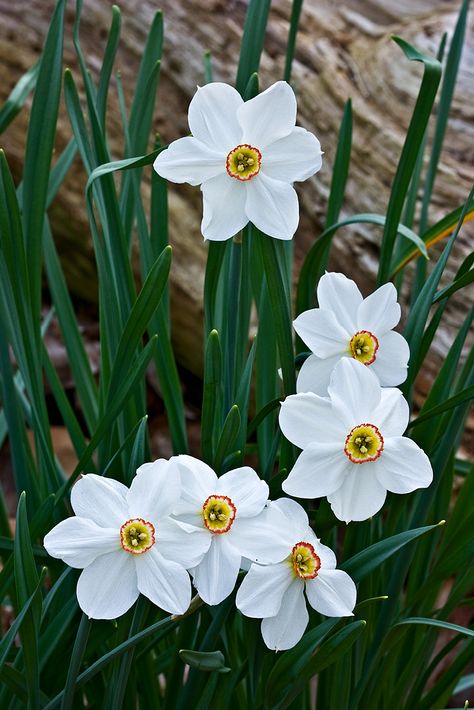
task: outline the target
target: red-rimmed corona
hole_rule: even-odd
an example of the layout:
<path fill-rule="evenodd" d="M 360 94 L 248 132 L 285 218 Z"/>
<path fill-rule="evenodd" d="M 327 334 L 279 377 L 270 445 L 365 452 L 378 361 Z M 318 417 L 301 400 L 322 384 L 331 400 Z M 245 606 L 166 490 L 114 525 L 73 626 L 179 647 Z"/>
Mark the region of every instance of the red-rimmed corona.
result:
<path fill-rule="evenodd" d="M 321 567 L 321 559 L 316 553 L 314 547 L 311 543 L 300 541 L 294 545 L 291 555 L 291 562 L 295 575 L 300 578 L 306 580 L 314 579 L 318 574 Z"/>
<path fill-rule="evenodd" d="M 244 143 L 237 146 L 228 153 L 226 160 L 226 169 L 229 176 L 240 181 L 249 181 L 259 173 L 261 164 L 262 155 L 259 149 L 249 144 Z"/>
<path fill-rule="evenodd" d="M 376 354 L 379 347 L 379 343 L 377 338 L 374 334 L 367 330 L 360 330 L 354 334 L 349 343 L 349 348 L 353 358 L 366 365 L 370 365 L 374 363 L 376 359 Z"/>
<path fill-rule="evenodd" d="M 357 426 L 352 429 L 347 436 L 345 441 L 344 452 L 351 462 L 357 464 L 365 463 L 377 460 L 380 456 L 384 447 L 384 439 L 379 429 L 374 425 L 369 423 L 365 423 Z"/>
<path fill-rule="evenodd" d="M 155 543 L 155 529 L 152 523 L 140 518 L 135 518 L 126 521 L 120 528 L 120 540 L 122 548 L 127 552 L 134 554 L 142 554 L 151 548 Z"/>
<path fill-rule="evenodd" d="M 202 507 L 204 524 L 211 533 L 220 534 L 228 532 L 233 524 L 237 510 L 232 500 L 227 496 L 214 494 L 207 498 Z"/>

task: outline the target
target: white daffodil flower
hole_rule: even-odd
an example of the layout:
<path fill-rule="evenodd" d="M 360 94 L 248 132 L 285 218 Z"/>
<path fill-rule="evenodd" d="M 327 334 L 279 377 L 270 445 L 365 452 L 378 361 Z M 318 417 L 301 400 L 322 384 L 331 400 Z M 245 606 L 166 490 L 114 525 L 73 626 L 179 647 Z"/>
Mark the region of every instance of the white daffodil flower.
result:
<path fill-rule="evenodd" d="M 159 175 L 173 182 L 200 185 L 203 195 L 203 217 L 201 229 L 204 239 L 220 241 L 231 238 L 251 221 L 261 231 L 275 238 L 288 240 L 293 237 L 299 222 L 298 197 L 291 183 L 305 180 L 319 170 L 322 163 L 320 143 L 314 135 L 300 127 L 295 127 L 297 107 L 294 92 L 288 83 L 280 81 L 246 103 L 234 88 L 224 83 L 211 83 L 198 89 L 189 106 L 188 121 L 192 135 L 175 141 L 156 158 L 154 168 Z"/>
<path fill-rule="evenodd" d="M 208 551 L 200 563 L 190 570 L 194 584 L 201 598 L 210 605 L 217 605 L 233 591 L 242 562 L 242 558 L 267 562 L 274 561 L 270 543 L 274 528 L 271 521 L 271 515 L 266 507 L 269 492 L 268 485 L 260 479 L 254 470 L 246 466 L 227 472 L 219 478 L 209 466 L 199 460 L 187 455 L 179 455 L 171 459 L 177 466 L 181 475 L 182 495 L 174 509 L 176 519 L 205 533 L 208 540 Z"/>
<path fill-rule="evenodd" d="M 244 615 L 254 618 L 263 618 L 261 628 L 263 639 L 268 648 L 278 651 L 293 648 L 301 638 L 307 626 L 309 617 L 306 605 L 305 594 L 310 606 L 320 613 L 332 617 L 352 616 L 356 600 L 356 586 L 347 573 L 336 569 L 336 558 L 331 549 L 321 544 L 311 528 L 305 511 L 297 502 L 283 498 L 269 504 L 270 511 L 279 513 L 279 518 L 274 518 L 274 532 L 272 544 L 278 563 L 265 566 L 253 564 L 242 582 L 236 597 L 236 605 Z"/>
<path fill-rule="evenodd" d="M 395 388 L 381 388 L 377 378 L 370 369 L 353 359 L 344 358 L 335 366 L 329 385 L 329 398 L 324 398 L 312 393 L 302 393 L 290 396 L 282 403 L 279 419 L 280 428 L 287 439 L 303 450 L 281 488 L 290 495 L 302 498 L 327 497 L 337 518 L 346 522 L 365 520 L 379 511 L 384 503 L 387 491 L 402 494 L 430 486 L 433 475 L 429 459 L 413 440 L 402 436 L 409 422 L 409 408 L 400 391 Z"/>
<path fill-rule="evenodd" d="M 79 606 L 89 617 L 97 619 L 111 619 L 121 616 L 132 606 L 141 593 L 165 611 L 176 614 L 184 613 L 189 606 L 191 595 L 191 583 L 186 567 L 196 566 L 207 549 L 207 540 L 204 535 L 178 523 L 170 517 L 171 510 L 181 492 L 179 477 L 174 467 L 164 460 L 159 460 L 151 464 L 145 464 L 139 468 L 129 489 L 120 482 L 92 474 L 84 475 L 71 490 L 71 505 L 76 515 L 59 523 L 45 536 L 44 545 L 50 556 L 64 560 L 71 567 L 83 569 L 77 584 L 77 595 Z"/>
<path fill-rule="evenodd" d="M 319 307 L 301 313 L 293 323 L 295 330 L 312 352 L 301 368 L 297 380 L 297 392 L 311 392 L 326 397 L 331 374 L 335 366 L 343 357 L 352 358 L 369 367 L 377 376 L 382 386 L 394 386 L 405 382 L 409 357 L 409 347 L 404 337 L 393 329 L 399 322 L 401 314 L 400 306 L 397 302 L 397 292 L 392 283 L 385 284 L 364 299 L 355 282 L 338 273 L 326 273 L 320 279 L 317 290 Z"/>

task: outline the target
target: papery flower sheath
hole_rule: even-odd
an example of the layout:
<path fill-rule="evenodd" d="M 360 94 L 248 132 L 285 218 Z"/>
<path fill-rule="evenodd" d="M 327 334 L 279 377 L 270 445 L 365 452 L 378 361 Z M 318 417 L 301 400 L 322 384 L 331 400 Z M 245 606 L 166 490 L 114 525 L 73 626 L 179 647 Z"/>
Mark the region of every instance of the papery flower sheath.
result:
<path fill-rule="evenodd" d="M 210 605 L 216 605 L 226 598 L 234 588 L 243 558 L 268 562 L 274 561 L 273 552 L 269 543 L 274 529 L 270 521 L 271 516 L 266 507 L 269 492 L 268 485 L 260 479 L 254 470 L 246 466 L 228 472 L 218 478 L 214 471 L 207 465 L 199 460 L 187 455 L 179 455 L 171 459 L 178 467 L 181 475 L 182 495 L 174 509 L 176 519 L 205 533 L 208 540 L 208 550 L 202 561 L 191 570 L 194 584 L 201 598 Z"/>
<path fill-rule="evenodd" d="M 280 513 L 273 519 L 274 531 L 272 546 L 279 563 L 263 566 L 253 563 L 237 592 L 236 605 L 244 615 L 254 618 L 262 618 L 261 630 L 264 641 L 268 648 L 278 651 L 292 648 L 301 638 L 307 626 L 309 618 L 305 599 L 315 610 L 327 616 L 334 617 L 352 616 L 356 600 L 356 588 L 353 581 L 346 572 L 336 569 L 336 558 L 331 549 L 321 543 L 311 528 L 305 510 L 295 501 L 283 498 L 269 504 L 270 511 Z"/>
<path fill-rule="evenodd" d="M 395 388 L 381 388 L 377 378 L 370 369 L 353 359 L 343 358 L 335 366 L 328 389 L 329 399 L 311 393 L 301 393 L 287 397 L 282 404 L 279 419 L 281 429 L 286 438 L 303 450 L 281 488 L 290 495 L 302 498 L 327 497 L 337 518 L 346 522 L 365 520 L 379 511 L 384 503 L 387 491 L 401 494 L 428 487 L 432 481 L 433 474 L 429 459 L 413 440 L 402 436 L 409 422 L 409 407 L 401 392 Z"/>
<path fill-rule="evenodd" d="M 394 386 L 402 383 L 406 379 L 409 356 L 409 346 L 403 336 L 393 330 L 400 320 L 401 310 L 397 300 L 397 292 L 392 283 L 385 284 L 364 299 L 355 282 L 339 273 L 326 273 L 320 279 L 317 290 L 319 308 L 311 309 L 300 314 L 293 323 L 295 330 L 312 352 L 301 368 L 297 380 L 297 392 L 312 392 L 325 397 L 334 366 L 344 357 L 352 358 L 367 366 L 376 374 L 382 386 Z"/>
<path fill-rule="evenodd" d="M 275 238 L 287 240 L 292 238 L 298 225 L 299 213 L 298 199 L 292 183 L 305 180 L 319 170 L 322 163 L 320 143 L 315 136 L 303 128 L 295 126 L 297 108 L 295 94 L 287 82 L 279 81 L 258 96 L 245 102 L 234 88 L 224 83 L 210 83 L 198 89 L 189 106 L 188 121 L 192 135 L 175 141 L 155 159 L 154 168 L 159 175 L 173 182 L 200 185 L 203 195 L 203 218 L 201 228 L 204 239 L 220 241 L 231 238 L 250 221 L 263 232 Z"/>
<path fill-rule="evenodd" d="M 84 568 L 77 583 L 77 596 L 80 607 L 89 617 L 97 619 L 112 619 L 124 614 L 142 593 L 158 606 L 168 612 L 177 614 L 186 612 L 191 598 L 191 583 L 186 567 L 192 567 L 200 561 L 207 548 L 207 540 L 204 535 L 178 523 L 170 517 L 171 510 L 180 494 L 179 476 L 174 467 L 164 460 L 159 460 L 151 464 L 145 464 L 139 468 L 129 489 L 119 481 L 91 474 L 84 475 L 73 487 L 71 493 L 71 505 L 76 515 L 59 523 L 45 536 L 44 545 L 50 556 L 61 559 L 73 568 Z"/>

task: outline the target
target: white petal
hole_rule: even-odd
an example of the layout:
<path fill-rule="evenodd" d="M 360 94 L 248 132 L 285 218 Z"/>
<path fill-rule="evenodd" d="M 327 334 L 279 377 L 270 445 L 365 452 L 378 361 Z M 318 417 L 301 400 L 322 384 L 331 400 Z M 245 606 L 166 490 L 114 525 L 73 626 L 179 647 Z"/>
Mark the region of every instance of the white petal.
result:
<path fill-rule="evenodd" d="M 100 527 L 90 519 L 79 517 L 71 517 L 59 523 L 44 537 L 44 547 L 52 557 L 61 559 L 70 566 L 76 568 L 83 568 L 92 563 L 98 556 L 109 552 L 121 550 L 119 528 L 108 528 Z"/>
<path fill-rule="evenodd" d="M 283 497 L 269 503 L 269 508 L 276 508 L 285 516 L 287 525 L 291 523 L 291 538 L 287 538 L 291 547 L 293 547 L 296 541 L 295 536 L 297 537 L 309 528 L 309 518 L 304 508 L 299 503 L 289 498 Z"/>
<path fill-rule="evenodd" d="M 77 584 L 77 596 L 79 605 L 86 615 L 95 619 L 114 619 L 124 614 L 134 603 L 139 595 L 134 557 L 131 553 L 121 550 L 103 555 L 97 558 L 87 567 L 82 571 Z"/>
<path fill-rule="evenodd" d="M 317 292 L 318 303 L 320 308 L 332 311 L 336 317 L 337 321 L 344 327 L 351 338 L 357 330 L 357 314 L 359 305 L 362 303 L 363 297 L 354 281 L 340 273 L 330 272 L 323 275 L 318 283 Z"/>
<path fill-rule="evenodd" d="M 343 483 L 350 470 L 348 460 L 343 451 L 343 443 L 313 444 L 304 449 L 298 458 L 289 475 L 282 483 L 282 489 L 288 494 L 296 497 L 308 499 L 328 496 L 339 488 Z"/>
<path fill-rule="evenodd" d="M 321 568 L 320 572 L 316 578 L 306 583 L 306 595 L 311 606 L 320 613 L 330 617 L 339 617 L 352 616 L 357 594 L 356 587 L 353 581 L 346 572 L 339 570 L 325 570 Z"/>
<path fill-rule="evenodd" d="M 246 518 L 236 519 L 228 535 L 233 545 L 243 557 L 261 564 L 274 564 L 280 562 L 288 556 L 292 547 L 292 527 L 287 519 L 280 510 L 271 504 L 258 515 L 252 518 Z"/>
<path fill-rule="evenodd" d="M 304 312 L 299 315 L 293 323 L 294 328 L 300 337 L 317 357 L 325 358 L 347 353 L 351 336 L 350 332 L 339 322 L 335 314 L 330 309 L 315 308 Z"/>
<path fill-rule="evenodd" d="M 280 609 L 276 616 L 263 619 L 261 627 L 263 639 L 268 648 L 276 651 L 289 649 L 296 645 L 303 635 L 308 623 L 309 617 L 304 596 L 304 584 L 300 579 L 295 579 L 287 590 L 283 598 Z"/>
<path fill-rule="evenodd" d="M 402 335 L 394 331 L 391 331 L 379 337 L 379 347 L 376 354 L 376 360 L 370 367 L 377 376 L 380 382 L 383 387 L 398 385 L 405 381 L 407 374 L 407 370 L 410 353 L 408 343 Z"/>
<path fill-rule="evenodd" d="M 191 585 L 189 575 L 182 565 L 170 560 L 165 559 L 154 545 L 148 552 L 136 556 L 136 568 L 139 591 L 164 611 L 174 614 L 182 614 L 188 609 L 191 599 Z"/>
<path fill-rule="evenodd" d="M 248 143 L 260 149 L 290 134 L 295 127 L 297 106 L 295 95 L 289 84 L 283 81 L 279 81 L 257 96 L 241 105 L 237 112 L 237 116 L 243 132 L 242 142 Z"/>
<path fill-rule="evenodd" d="M 261 171 L 257 176 L 249 181 L 246 185 L 247 189 L 246 210 L 247 217 L 259 230 L 272 237 L 283 240 L 290 240 L 296 231 L 299 221 L 299 208 L 297 194 L 291 184 L 270 178 Z"/>
<path fill-rule="evenodd" d="M 321 358 L 311 354 L 304 362 L 298 374 L 296 386 L 297 393 L 311 392 L 324 397 L 328 397 L 328 388 L 332 372 L 335 366 L 341 357 L 339 354 L 325 358 Z"/>
<path fill-rule="evenodd" d="M 369 368 L 356 360 L 351 358 L 342 358 L 336 365 L 333 371 L 328 389 L 335 412 L 344 422 L 347 428 L 347 433 L 355 426 L 362 423 L 373 423 L 373 415 L 381 400 L 381 388 L 377 377 Z"/>
<path fill-rule="evenodd" d="M 236 146 L 241 143 L 241 129 L 237 117 L 237 112 L 243 101 L 239 93 L 230 85 L 218 82 L 214 82 L 201 87 L 199 87 L 190 104 L 188 112 L 188 121 L 190 130 L 194 137 L 212 148 L 224 151 L 225 155 Z"/>
<path fill-rule="evenodd" d="M 336 517 L 345 522 L 366 520 L 377 513 L 383 505 L 386 497 L 386 489 L 377 480 L 375 468 L 376 462 L 369 462 L 365 464 L 352 464 L 354 471 L 346 477 L 341 487 L 331 494 L 327 498 Z"/>
<path fill-rule="evenodd" d="M 246 184 L 230 177 L 226 172 L 204 182 L 201 187 L 203 195 L 203 217 L 201 225 L 201 230 L 205 239 L 213 241 L 223 241 L 232 237 L 246 226 L 249 220 L 246 211 Z"/>
<path fill-rule="evenodd" d="M 208 550 L 211 542 L 211 537 L 209 531 L 204 528 L 199 528 L 180 525 L 178 522 L 169 518 L 162 518 L 157 524 L 155 537 L 157 544 L 157 548 L 163 557 L 168 560 L 172 560 L 187 569 L 194 567 L 200 562 Z"/>
<path fill-rule="evenodd" d="M 244 579 L 237 593 L 236 600 L 236 607 L 245 615 L 252 618 L 263 618 L 275 616 L 280 609 L 283 597 L 294 578 L 291 568 L 287 562 L 266 566 L 253 564 Z"/>
<path fill-rule="evenodd" d="M 388 490 L 395 493 L 403 494 L 408 493 L 420 488 L 427 488 L 433 480 L 433 473 L 429 458 L 417 445 L 414 441 L 406 437 L 398 436 L 386 439 L 384 449 L 379 459 L 375 462 L 377 479 Z"/>
<path fill-rule="evenodd" d="M 268 145 L 264 152 L 262 163 L 262 170 L 270 177 L 287 182 L 301 181 L 305 180 L 321 169 L 322 161 L 322 155 L 320 142 L 313 134 L 303 128 L 295 127 L 290 134 Z"/>
<path fill-rule="evenodd" d="M 140 517 L 155 524 L 163 517 L 170 514 L 176 501 L 181 493 L 181 486 L 178 472 L 171 462 L 164 459 L 158 459 L 149 467 L 140 467 L 132 482 L 127 498 L 129 510 L 129 518 Z"/>
<path fill-rule="evenodd" d="M 237 509 L 236 517 L 251 517 L 259 514 L 263 509 L 268 499 L 269 493 L 269 489 L 267 483 L 259 478 L 256 472 L 248 466 L 244 466 L 230 471 L 221 476 L 218 480 L 216 493 L 230 497 Z"/>
<path fill-rule="evenodd" d="M 176 514 L 182 513 L 200 512 L 204 503 L 209 496 L 217 491 L 217 486 L 218 478 L 214 471 L 205 463 L 194 457 L 187 455 L 179 455 L 171 458 L 170 461 L 176 465 L 179 471 L 181 483 L 181 498 L 176 503 L 174 510 Z"/>
<path fill-rule="evenodd" d="M 315 550 L 321 561 L 321 570 L 334 570 L 337 562 L 336 557 L 332 549 L 318 541 L 314 546 Z"/>
<path fill-rule="evenodd" d="M 381 392 L 381 399 L 378 407 L 374 410 L 373 417 L 373 422 L 380 430 L 384 438 L 403 435 L 408 425 L 409 419 L 409 406 L 401 391 L 395 388 L 383 388 Z"/>
<path fill-rule="evenodd" d="M 398 324 L 401 314 L 401 310 L 400 306 L 397 302 L 397 293 L 396 289 L 392 283 L 386 283 L 379 288 L 362 301 L 358 309 L 357 315 L 358 329 L 371 331 L 378 337 L 392 329 Z"/>
<path fill-rule="evenodd" d="M 209 551 L 198 566 L 192 570 L 194 585 L 203 601 L 210 605 L 216 605 L 229 596 L 234 588 L 240 567 L 241 555 L 227 539 L 226 534 L 213 536 Z"/>
<path fill-rule="evenodd" d="M 336 442 L 343 448 L 347 433 L 342 422 L 335 417 L 330 400 L 311 393 L 301 393 L 288 396 L 282 403 L 279 418 L 279 425 L 285 437 L 299 448 L 303 449 L 315 442 Z"/>
<path fill-rule="evenodd" d="M 193 137 L 184 137 L 171 143 L 169 147 L 158 155 L 153 165 L 156 172 L 162 177 L 176 183 L 188 183 L 192 185 L 196 185 L 225 171 L 225 163 L 226 155 L 210 148 Z"/>
<path fill-rule="evenodd" d="M 126 503 L 126 496 L 129 490 L 123 485 L 116 481 L 112 483 L 110 479 L 94 474 L 86 474 L 74 484 L 71 493 L 71 505 L 76 515 L 93 520 L 97 524 L 102 527 L 120 527 L 128 518 L 128 509 Z"/>

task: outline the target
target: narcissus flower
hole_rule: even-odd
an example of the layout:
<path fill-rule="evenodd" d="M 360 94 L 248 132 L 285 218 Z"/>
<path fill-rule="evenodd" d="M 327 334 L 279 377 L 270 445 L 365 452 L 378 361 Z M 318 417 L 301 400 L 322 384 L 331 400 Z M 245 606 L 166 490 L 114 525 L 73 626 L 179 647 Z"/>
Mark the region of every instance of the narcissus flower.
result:
<path fill-rule="evenodd" d="M 205 533 L 208 540 L 208 550 L 202 561 L 191 570 L 194 584 L 201 598 L 210 605 L 218 604 L 231 593 L 235 585 L 243 557 L 253 560 L 273 561 L 270 541 L 273 530 L 266 507 L 269 490 L 267 484 L 259 478 L 255 471 L 248 467 L 242 467 L 228 472 L 218 478 L 214 471 L 204 463 L 188 455 L 179 455 L 171 459 L 178 467 L 181 475 L 182 495 L 174 509 L 176 519 Z"/>
<path fill-rule="evenodd" d="M 157 157 L 154 167 L 159 175 L 174 182 L 201 186 L 203 197 L 203 217 L 201 229 L 205 239 L 221 241 L 232 237 L 250 221 L 263 232 L 275 238 L 288 240 L 292 238 L 298 225 L 299 217 L 298 197 L 291 183 L 305 180 L 319 170 L 322 162 L 320 144 L 313 134 L 295 125 L 297 107 L 294 92 L 286 82 L 280 81 L 246 103 L 234 88 L 224 83 L 211 83 L 198 89 L 189 106 L 188 121 L 192 136 L 179 139 Z"/>
<path fill-rule="evenodd" d="M 433 475 L 429 459 L 413 440 L 402 436 L 408 424 L 409 414 L 408 404 L 398 389 L 381 387 L 376 377 L 370 369 L 353 359 L 344 358 L 335 366 L 328 390 L 330 398 L 324 398 L 312 393 L 301 393 L 287 397 L 282 404 L 279 419 L 281 429 L 286 438 L 303 450 L 282 487 L 285 492 L 293 496 L 303 498 L 327 497 L 337 518 L 346 522 L 365 520 L 378 512 L 384 503 L 387 491 L 402 494 L 430 486 Z"/>
<path fill-rule="evenodd" d="M 356 586 L 347 573 L 336 569 L 336 558 L 331 549 L 321 544 L 311 528 L 305 511 L 297 502 L 283 498 L 270 504 L 270 509 L 279 513 L 280 519 L 274 529 L 272 545 L 279 563 L 265 566 L 253 564 L 242 583 L 236 597 L 236 605 L 245 616 L 263 619 L 261 629 L 265 644 L 272 650 L 285 650 L 293 647 L 301 639 L 309 620 L 305 595 L 311 607 L 322 614 L 332 617 L 351 616 L 356 602 Z"/>
<path fill-rule="evenodd" d="M 327 273 L 320 278 L 317 290 L 319 307 L 301 313 L 294 322 L 294 328 L 313 353 L 303 364 L 297 380 L 297 392 L 311 392 L 326 396 L 331 374 L 336 364 L 343 357 L 352 358 L 369 367 L 378 378 L 382 386 L 396 386 L 406 379 L 409 356 L 409 347 L 403 336 L 393 330 L 400 320 L 401 311 L 395 287 L 390 283 L 384 284 L 364 300 L 355 282 L 338 273 Z"/>
<path fill-rule="evenodd" d="M 92 474 L 84 475 L 71 490 L 71 504 L 76 515 L 61 522 L 46 535 L 43 544 L 50 555 L 62 560 L 72 567 L 83 569 L 77 584 L 77 596 L 80 607 L 89 617 L 97 619 L 112 619 L 124 614 L 135 602 L 140 592 L 165 611 L 177 614 L 186 612 L 191 598 L 191 582 L 186 567 L 192 567 L 200 561 L 207 548 L 207 538 L 170 518 L 170 512 L 180 493 L 179 474 L 167 461 L 159 460 L 140 467 L 129 489 L 119 482 Z"/>

